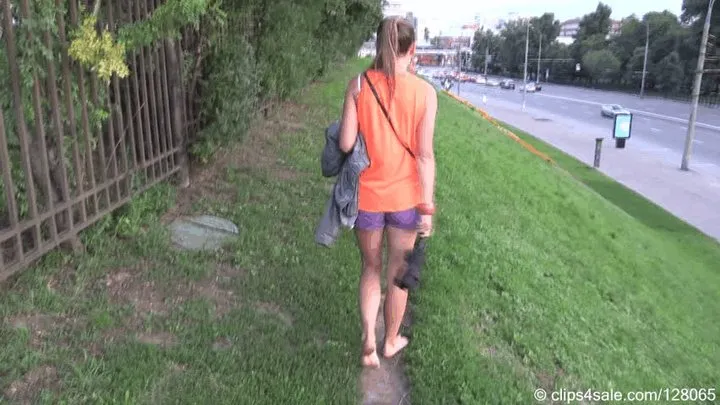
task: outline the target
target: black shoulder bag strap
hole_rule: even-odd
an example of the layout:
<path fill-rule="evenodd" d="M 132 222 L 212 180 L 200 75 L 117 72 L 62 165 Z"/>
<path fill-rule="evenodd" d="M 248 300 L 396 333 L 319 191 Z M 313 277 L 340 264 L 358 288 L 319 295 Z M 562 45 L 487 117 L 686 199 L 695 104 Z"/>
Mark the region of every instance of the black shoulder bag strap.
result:
<path fill-rule="evenodd" d="M 364 72 L 363 75 L 375 97 L 378 103 L 389 123 L 397 139 L 400 143 L 413 158 L 415 158 L 414 154 L 408 146 L 403 143 L 398 134 L 386 109 L 382 103 L 378 94 L 367 74 L 367 72 Z"/>

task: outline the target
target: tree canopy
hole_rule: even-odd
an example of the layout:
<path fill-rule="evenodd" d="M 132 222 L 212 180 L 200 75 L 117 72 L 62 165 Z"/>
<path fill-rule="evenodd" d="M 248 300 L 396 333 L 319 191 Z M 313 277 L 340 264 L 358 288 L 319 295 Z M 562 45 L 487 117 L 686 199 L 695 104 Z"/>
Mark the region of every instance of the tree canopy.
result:
<path fill-rule="evenodd" d="M 648 50 L 646 78 L 646 89 L 673 94 L 689 94 L 698 57 L 700 38 L 709 0 L 684 0 L 682 15 L 678 16 L 669 11 L 651 11 L 642 16 L 632 15 L 620 19 L 618 30 L 613 30 L 612 8 L 599 1 L 594 10 L 579 18 L 577 33 L 568 45 L 558 42 L 561 24 L 551 12 L 525 20 L 512 20 L 496 31 L 483 27 L 474 34 L 472 64 L 479 70 L 484 70 L 486 61 L 490 73 L 520 77 L 524 69 L 525 43 L 529 44 L 529 77 L 534 78 L 539 57 L 541 74 L 551 81 L 638 90 L 642 81 L 646 42 Z M 706 69 L 720 68 L 717 40 L 720 35 L 720 0 L 714 6 Z M 720 74 L 706 74 L 702 86 L 704 95 L 717 93 L 720 86 Z"/>

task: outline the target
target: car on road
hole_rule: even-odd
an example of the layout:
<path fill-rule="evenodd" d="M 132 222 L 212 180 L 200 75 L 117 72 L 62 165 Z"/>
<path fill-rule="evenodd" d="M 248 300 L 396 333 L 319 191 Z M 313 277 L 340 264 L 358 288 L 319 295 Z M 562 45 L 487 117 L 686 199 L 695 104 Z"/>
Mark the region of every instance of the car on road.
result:
<path fill-rule="evenodd" d="M 515 84 L 513 80 L 504 80 L 499 83 L 500 88 L 505 89 L 509 89 L 513 90 L 516 88 Z"/>
<path fill-rule="evenodd" d="M 537 88 L 535 83 L 531 82 L 525 84 L 524 89 L 527 92 L 533 93 L 537 91 Z M 522 87 L 519 91 L 523 91 Z"/>
<path fill-rule="evenodd" d="M 486 78 L 482 76 L 479 76 L 475 77 L 475 83 L 480 84 L 486 84 L 487 82 Z"/>
<path fill-rule="evenodd" d="M 536 83 L 535 84 L 535 90 L 539 92 L 540 91 L 542 90 L 542 85 L 538 82 Z"/>
<path fill-rule="evenodd" d="M 474 77 L 464 73 L 459 75 L 459 80 L 463 83 L 473 82 L 475 81 Z"/>
<path fill-rule="evenodd" d="M 487 79 L 486 84 L 488 86 L 492 87 L 496 87 L 500 85 L 500 83 L 498 80 L 494 79 Z"/>
<path fill-rule="evenodd" d="M 617 104 L 605 104 L 607 105 L 602 105 L 601 110 L 601 116 L 614 118 L 616 115 L 623 114 L 631 114 L 628 110 Z"/>

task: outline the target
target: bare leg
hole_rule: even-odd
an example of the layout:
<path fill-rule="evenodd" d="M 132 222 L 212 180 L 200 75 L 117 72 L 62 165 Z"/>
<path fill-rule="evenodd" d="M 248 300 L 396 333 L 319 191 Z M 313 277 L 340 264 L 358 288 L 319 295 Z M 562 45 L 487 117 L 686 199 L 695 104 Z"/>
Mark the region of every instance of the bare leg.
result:
<path fill-rule="evenodd" d="M 362 322 L 363 336 L 363 349 L 362 362 L 363 366 L 374 367 L 379 367 L 379 360 L 376 350 L 376 335 L 375 330 L 378 311 L 381 299 L 381 287 L 380 280 L 382 269 L 382 249 L 383 229 L 369 231 L 357 230 L 357 237 L 362 259 L 362 272 L 359 285 L 359 302 Z"/>
<path fill-rule="evenodd" d="M 388 227 L 388 246 L 387 291 L 384 310 L 386 332 L 385 341 L 384 356 L 389 358 L 392 357 L 401 350 L 408 344 L 408 339 L 400 335 L 399 331 L 406 308 L 408 295 L 406 291 L 394 285 L 394 279 L 404 270 L 405 264 L 405 254 L 413 249 L 417 233 L 417 230 L 407 230 L 396 228 Z"/>

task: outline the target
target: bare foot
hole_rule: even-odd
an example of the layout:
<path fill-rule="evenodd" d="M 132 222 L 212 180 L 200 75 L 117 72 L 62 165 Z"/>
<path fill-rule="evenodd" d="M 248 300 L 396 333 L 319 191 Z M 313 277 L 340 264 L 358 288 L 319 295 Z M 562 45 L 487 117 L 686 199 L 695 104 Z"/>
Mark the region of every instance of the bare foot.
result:
<path fill-rule="evenodd" d="M 406 337 L 399 335 L 394 338 L 386 339 L 384 350 L 384 355 L 386 358 L 390 358 L 394 356 L 408 345 L 409 341 Z"/>
<path fill-rule="evenodd" d="M 377 368 L 380 366 L 380 361 L 376 349 L 375 345 L 368 342 L 363 342 L 363 354 L 361 360 L 361 362 L 364 367 Z"/>
<path fill-rule="evenodd" d="M 380 365 L 380 361 L 376 351 L 374 350 L 369 354 L 363 354 L 361 362 L 364 367 L 373 368 L 378 368 Z"/>

